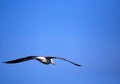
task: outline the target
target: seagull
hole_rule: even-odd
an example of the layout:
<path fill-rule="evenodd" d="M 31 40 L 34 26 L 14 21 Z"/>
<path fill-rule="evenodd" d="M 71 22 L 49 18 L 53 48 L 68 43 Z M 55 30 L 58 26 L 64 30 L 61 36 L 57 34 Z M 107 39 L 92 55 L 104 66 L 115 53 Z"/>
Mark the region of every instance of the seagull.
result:
<path fill-rule="evenodd" d="M 37 60 L 42 63 L 48 65 L 46 64 L 51 64 L 55 65 L 53 58 L 54 59 L 60 59 L 68 62 L 73 64 L 77 66 L 82 66 L 79 64 L 77 64 L 73 62 L 66 59 L 60 57 L 50 56 L 28 56 L 26 57 L 25 57 L 17 59 L 4 62 L 2 63 L 11 64 L 12 64 L 26 61 L 34 59 L 35 60 Z"/>

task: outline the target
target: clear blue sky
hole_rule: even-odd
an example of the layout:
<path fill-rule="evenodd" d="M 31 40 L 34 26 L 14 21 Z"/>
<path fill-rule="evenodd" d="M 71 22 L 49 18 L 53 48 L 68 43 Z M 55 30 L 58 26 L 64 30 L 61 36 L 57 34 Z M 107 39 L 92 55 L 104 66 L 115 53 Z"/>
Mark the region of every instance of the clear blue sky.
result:
<path fill-rule="evenodd" d="M 120 82 L 119 77 L 120 79 L 120 37 L 119 28 L 120 28 L 119 24 L 120 14 L 118 0 L 0 0 L 0 59 L 0 84 L 119 84 Z M 38 62 L 33 60 L 26 62 L 21 63 L 12 65 L 3 64 L 2 62 L 17 58 L 20 58 L 29 55 L 50 55 L 63 57 L 80 64 L 84 66 L 80 67 L 77 67 L 67 62 L 60 60 L 55 60 L 56 65 L 44 65 Z"/>

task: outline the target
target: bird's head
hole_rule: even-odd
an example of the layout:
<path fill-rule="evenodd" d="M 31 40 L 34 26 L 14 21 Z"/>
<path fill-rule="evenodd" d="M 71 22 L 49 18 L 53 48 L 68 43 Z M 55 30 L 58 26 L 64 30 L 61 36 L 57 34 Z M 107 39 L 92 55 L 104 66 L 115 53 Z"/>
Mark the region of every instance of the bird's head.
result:
<path fill-rule="evenodd" d="M 51 59 L 51 64 L 55 65 L 55 63 L 53 59 Z"/>

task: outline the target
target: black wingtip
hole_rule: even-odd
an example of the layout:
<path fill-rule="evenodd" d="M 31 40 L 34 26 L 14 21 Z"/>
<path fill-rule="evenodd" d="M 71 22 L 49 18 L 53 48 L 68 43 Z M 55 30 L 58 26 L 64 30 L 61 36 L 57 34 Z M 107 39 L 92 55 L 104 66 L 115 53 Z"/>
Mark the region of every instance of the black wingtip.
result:
<path fill-rule="evenodd" d="M 83 65 L 76 64 L 76 66 L 82 67 L 81 66 Z"/>
<path fill-rule="evenodd" d="M 5 63 L 7 62 L 3 62 L 1 63 Z"/>
<path fill-rule="evenodd" d="M 9 62 L 8 62 L 3 62 L 1 63 L 10 64 Z"/>
<path fill-rule="evenodd" d="M 80 67 L 82 66 L 82 65 L 74 63 L 73 64 Z"/>

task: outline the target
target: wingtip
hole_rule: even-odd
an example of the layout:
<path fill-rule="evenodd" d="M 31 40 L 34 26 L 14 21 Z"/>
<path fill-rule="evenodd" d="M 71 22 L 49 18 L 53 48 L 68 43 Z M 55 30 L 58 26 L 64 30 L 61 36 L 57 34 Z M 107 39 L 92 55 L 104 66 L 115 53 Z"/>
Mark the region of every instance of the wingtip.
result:
<path fill-rule="evenodd" d="M 7 62 L 3 62 L 1 63 L 5 63 Z"/>
<path fill-rule="evenodd" d="M 82 67 L 81 66 L 83 65 L 76 64 L 76 66 Z"/>
<path fill-rule="evenodd" d="M 1 62 L 3 63 L 10 64 L 7 62 Z"/>

